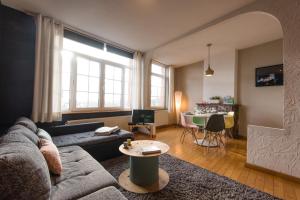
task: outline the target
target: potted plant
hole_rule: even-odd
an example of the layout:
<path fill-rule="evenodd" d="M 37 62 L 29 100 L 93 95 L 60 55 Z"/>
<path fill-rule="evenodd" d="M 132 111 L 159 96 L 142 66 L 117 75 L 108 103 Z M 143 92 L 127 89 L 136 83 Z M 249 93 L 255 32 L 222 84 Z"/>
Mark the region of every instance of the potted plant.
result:
<path fill-rule="evenodd" d="M 221 100 L 221 97 L 219 96 L 213 96 L 212 98 L 211 96 L 209 103 L 214 104 L 219 104 Z"/>

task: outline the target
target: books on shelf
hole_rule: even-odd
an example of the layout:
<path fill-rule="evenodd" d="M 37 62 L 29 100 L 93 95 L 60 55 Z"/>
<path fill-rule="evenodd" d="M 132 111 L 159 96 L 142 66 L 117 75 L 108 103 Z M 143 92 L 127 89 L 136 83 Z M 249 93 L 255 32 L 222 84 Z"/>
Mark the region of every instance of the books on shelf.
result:
<path fill-rule="evenodd" d="M 152 145 L 150 146 L 148 146 L 142 147 L 141 151 L 143 155 L 147 155 L 152 154 L 161 153 L 161 149 L 156 146 Z"/>
<path fill-rule="evenodd" d="M 117 126 L 113 126 L 115 127 L 101 127 L 95 130 L 95 135 L 100 136 L 107 136 L 111 134 L 120 130 L 121 129 Z"/>

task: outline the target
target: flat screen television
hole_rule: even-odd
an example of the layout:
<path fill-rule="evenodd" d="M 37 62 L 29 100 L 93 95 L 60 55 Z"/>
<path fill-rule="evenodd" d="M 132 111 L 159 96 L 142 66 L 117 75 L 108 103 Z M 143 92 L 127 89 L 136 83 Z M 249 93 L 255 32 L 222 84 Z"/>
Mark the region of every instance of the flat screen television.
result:
<path fill-rule="evenodd" d="M 153 123 L 154 123 L 154 110 L 149 110 L 135 109 L 134 111 L 133 109 L 132 116 L 132 123 L 136 124 Z"/>
<path fill-rule="evenodd" d="M 273 86 L 279 86 L 283 85 L 283 64 L 279 64 L 279 65 L 268 66 L 264 67 L 256 68 L 256 87 Z"/>

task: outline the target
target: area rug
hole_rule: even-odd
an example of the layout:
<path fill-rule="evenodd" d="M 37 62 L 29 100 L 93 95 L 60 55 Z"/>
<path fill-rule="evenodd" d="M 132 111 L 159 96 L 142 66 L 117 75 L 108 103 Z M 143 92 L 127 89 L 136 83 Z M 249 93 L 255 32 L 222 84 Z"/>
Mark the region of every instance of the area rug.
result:
<path fill-rule="evenodd" d="M 120 188 L 121 192 L 130 200 L 207 200 L 223 200 L 227 199 L 242 200 L 269 200 L 278 199 L 268 194 L 249 187 L 223 176 L 217 175 L 217 174 L 184 161 L 167 154 L 163 154 L 159 159 L 160 167 L 169 173 L 170 181 L 164 189 L 158 192 L 145 194 L 138 194 L 130 192 Z M 116 158 L 102 162 L 101 164 L 117 179 L 122 172 L 126 169 L 129 168 L 128 157 L 122 156 L 123 157 Z"/>

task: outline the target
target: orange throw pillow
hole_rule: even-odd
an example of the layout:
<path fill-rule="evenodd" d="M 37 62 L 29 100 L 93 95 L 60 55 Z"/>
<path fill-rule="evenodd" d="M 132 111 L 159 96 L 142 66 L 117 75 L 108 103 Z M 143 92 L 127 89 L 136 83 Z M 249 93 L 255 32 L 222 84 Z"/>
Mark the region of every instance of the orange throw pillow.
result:
<path fill-rule="evenodd" d="M 59 153 L 57 148 L 54 143 L 50 141 L 45 139 L 40 139 L 39 144 L 41 153 L 42 153 L 47 163 L 49 169 L 53 174 L 60 175 L 62 171 L 62 165 Z"/>

